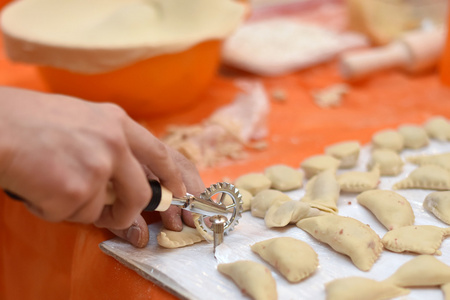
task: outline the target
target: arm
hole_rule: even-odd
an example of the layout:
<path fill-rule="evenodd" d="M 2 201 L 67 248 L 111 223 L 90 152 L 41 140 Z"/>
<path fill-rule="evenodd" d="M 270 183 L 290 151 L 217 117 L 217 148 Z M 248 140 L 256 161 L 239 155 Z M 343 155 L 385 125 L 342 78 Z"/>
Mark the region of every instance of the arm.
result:
<path fill-rule="evenodd" d="M 138 246 L 145 246 L 148 240 L 148 229 L 140 213 L 151 197 L 151 191 L 147 182 L 147 177 L 156 178 L 176 196 L 184 196 L 187 187 L 191 193 L 202 192 L 203 184 L 195 168 L 188 161 L 161 142 L 147 130 L 135 122 L 117 105 L 93 103 L 61 95 L 53 95 L 17 89 L 0 87 L 0 186 L 26 199 L 29 210 L 40 217 L 49 221 L 68 221 L 84 223 L 94 223 L 98 226 L 107 228 Z M 175 216 L 181 212 L 172 207 L 163 217 L 166 226 L 180 231 L 181 220 Z M 112 182 L 118 199 L 112 206 L 103 206 L 106 202 L 108 182 Z"/>

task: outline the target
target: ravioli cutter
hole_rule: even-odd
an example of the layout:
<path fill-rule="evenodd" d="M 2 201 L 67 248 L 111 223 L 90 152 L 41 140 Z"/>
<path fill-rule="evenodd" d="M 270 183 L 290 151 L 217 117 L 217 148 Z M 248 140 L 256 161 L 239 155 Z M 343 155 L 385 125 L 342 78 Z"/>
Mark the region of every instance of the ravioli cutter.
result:
<path fill-rule="evenodd" d="M 214 183 L 197 197 L 188 193 L 183 197 L 179 198 L 173 197 L 173 194 L 156 180 L 148 180 L 152 191 L 152 196 L 147 206 L 143 211 L 166 211 L 172 204 L 180 208 L 200 215 L 197 225 L 199 230 L 201 230 L 204 236 L 212 236 L 214 245 L 214 253 L 217 246 L 223 242 L 224 236 L 234 229 L 242 215 L 242 197 L 239 191 L 233 184 L 225 182 Z M 115 195 L 111 192 L 108 204 L 113 204 L 115 200 Z"/>

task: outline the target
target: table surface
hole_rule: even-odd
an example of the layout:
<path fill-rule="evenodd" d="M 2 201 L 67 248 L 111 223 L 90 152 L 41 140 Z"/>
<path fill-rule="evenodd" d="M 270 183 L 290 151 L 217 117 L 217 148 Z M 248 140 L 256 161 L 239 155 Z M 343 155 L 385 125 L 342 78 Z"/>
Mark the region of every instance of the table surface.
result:
<path fill-rule="evenodd" d="M 267 125 L 270 133 L 267 139 L 268 148 L 263 151 L 250 151 L 250 155 L 244 160 L 229 162 L 215 167 L 199 170 L 206 185 L 228 178 L 232 179 L 249 172 L 258 172 L 271 165 L 281 163 L 297 167 L 308 156 L 323 153 L 324 146 L 346 140 L 358 140 L 363 144 L 368 143 L 376 131 L 388 128 L 395 128 L 404 123 L 421 124 L 433 115 L 443 115 L 450 119 L 450 88 L 442 85 L 436 72 L 414 75 L 392 70 L 378 74 L 363 81 L 349 83 L 350 90 L 339 107 L 326 109 L 318 107 L 311 96 L 312 91 L 343 82 L 339 75 L 336 62 L 332 61 L 312 68 L 276 78 L 261 78 L 224 69 L 214 79 L 195 105 L 188 110 L 165 117 L 139 120 L 157 135 L 162 134 L 169 124 L 195 124 L 206 118 L 218 107 L 232 101 L 237 91 L 234 82 L 237 78 L 250 78 L 262 81 L 269 95 L 276 89 L 283 89 L 288 96 L 284 102 L 271 100 L 271 109 Z M 110 233 L 92 226 L 67 223 L 54 224 L 42 221 L 29 214 L 22 205 L 9 200 L 0 193 L 0 229 L 1 260 L 0 271 L 0 298 L 5 299 L 154 299 L 177 299 L 170 294 L 104 254 L 98 248 L 99 243 L 112 237 Z M 39 77 L 34 67 L 11 62 L 0 52 L 0 85 L 12 86 L 48 92 L 47 88 Z M 149 222 L 155 222 L 159 217 L 153 214 L 146 216 Z"/>

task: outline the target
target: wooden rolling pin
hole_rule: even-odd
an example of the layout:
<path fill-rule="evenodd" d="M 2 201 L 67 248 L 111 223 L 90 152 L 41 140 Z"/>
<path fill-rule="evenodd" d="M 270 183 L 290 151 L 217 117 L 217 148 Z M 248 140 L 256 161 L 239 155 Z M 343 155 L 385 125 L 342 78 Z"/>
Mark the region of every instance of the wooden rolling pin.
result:
<path fill-rule="evenodd" d="M 361 50 L 344 53 L 340 58 L 339 65 L 341 75 L 346 79 L 357 79 L 362 78 L 379 71 L 395 68 L 399 68 L 414 73 L 426 71 L 431 69 L 437 65 L 444 48 L 445 40 L 445 34 L 444 30 L 439 30 L 427 30 L 413 31 L 405 34 L 399 39 L 385 46 L 375 48 L 366 50 Z"/>

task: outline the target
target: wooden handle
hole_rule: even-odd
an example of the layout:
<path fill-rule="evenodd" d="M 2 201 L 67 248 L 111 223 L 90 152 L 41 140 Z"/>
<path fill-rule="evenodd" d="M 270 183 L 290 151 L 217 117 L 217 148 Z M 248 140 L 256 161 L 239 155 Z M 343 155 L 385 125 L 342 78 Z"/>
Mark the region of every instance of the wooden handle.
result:
<path fill-rule="evenodd" d="M 171 206 L 172 200 L 173 195 L 171 191 L 161 185 L 158 181 L 154 180 L 149 180 L 149 184 L 152 190 L 152 196 L 148 203 L 148 204 L 144 211 L 165 211 Z M 113 205 L 117 198 L 112 183 L 109 183 L 107 189 L 108 199 L 105 205 Z"/>

